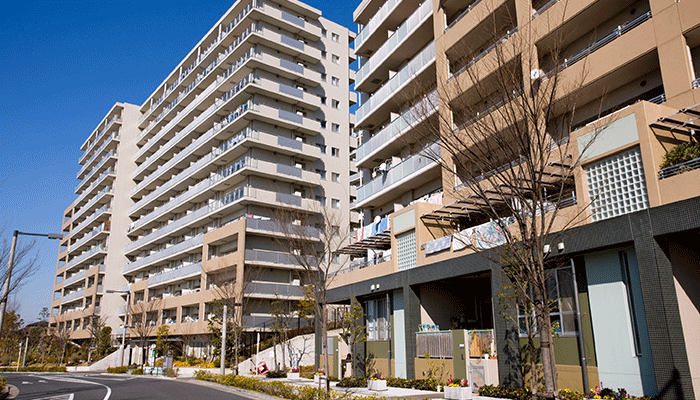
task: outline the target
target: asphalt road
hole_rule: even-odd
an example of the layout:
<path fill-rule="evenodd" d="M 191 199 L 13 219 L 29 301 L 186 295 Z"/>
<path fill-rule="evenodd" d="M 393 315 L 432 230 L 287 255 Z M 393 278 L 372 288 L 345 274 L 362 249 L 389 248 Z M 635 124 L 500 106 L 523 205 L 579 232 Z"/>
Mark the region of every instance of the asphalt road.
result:
<path fill-rule="evenodd" d="M 137 400 L 217 400 L 221 399 L 250 400 L 250 398 L 204 386 L 181 381 L 122 375 L 94 374 L 17 373 L 2 374 L 12 386 L 19 388 L 19 394 L 14 398 L 20 400 Z"/>

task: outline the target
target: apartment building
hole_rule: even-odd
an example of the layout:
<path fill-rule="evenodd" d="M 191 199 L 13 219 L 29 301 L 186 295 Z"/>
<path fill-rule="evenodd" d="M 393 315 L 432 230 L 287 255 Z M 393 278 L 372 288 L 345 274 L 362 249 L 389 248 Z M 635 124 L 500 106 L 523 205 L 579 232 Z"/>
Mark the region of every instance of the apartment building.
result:
<path fill-rule="evenodd" d="M 122 301 L 118 294 L 107 293 L 107 290 L 119 290 L 125 283 L 121 270 L 127 260 L 122 249 L 128 244 L 125 232 L 130 223 L 127 211 L 131 203 L 128 193 L 133 184 L 130 176 L 135 166 L 129 156 L 136 150 L 135 140 L 137 135 L 136 124 L 140 115 L 137 105 L 116 103 L 81 146 L 82 153 L 79 159 L 80 168 L 77 174 L 78 183 L 75 188 L 77 198 L 64 212 L 62 227 L 64 235 L 60 246 L 53 297 L 51 322 L 61 331 L 68 331 L 72 339 L 85 339 L 90 337 L 90 329 L 94 316 L 102 317 L 105 323 L 116 328 L 120 325 L 118 313 Z"/>
<path fill-rule="evenodd" d="M 155 336 L 157 326 L 169 326 L 171 335 L 192 339 L 186 351 L 197 353 L 208 346 L 208 316 L 215 310 L 211 303 L 225 296 L 239 304 L 234 311 L 248 330 L 269 328 L 273 300 L 301 300 L 307 280 L 302 268 L 294 263 L 284 239 L 284 224 L 310 224 L 310 245 L 319 240 L 315 230 L 323 208 L 342 215 L 340 230 L 349 229 L 349 176 L 353 171 L 349 163 L 351 120 L 347 109 L 356 102 L 356 95 L 348 89 L 355 76 L 348 66 L 356 58 L 348 46 L 355 36 L 347 29 L 322 17 L 320 11 L 296 0 L 238 0 L 137 109 L 132 148 L 119 150 L 119 159 L 132 166 L 123 171 L 128 184 L 121 189 L 128 203 L 118 214 L 128 222 L 118 228 L 113 223 L 111 236 L 119 235 L 121 241 L 103 253 L 120 261 L 102 268 L 120 279 L 121 298 L 108 310 L 103 299 L 99 315 L 118 316 L 117 327 L 128 317 L 129 335 L 133 340 L 136 326 L 152 327 L 148 336 Z M 71 264 L 73 236 L 80 241 L 74 230 L 69 232 L 67 264 Z M 75 216 L 81 203 L 79 198 L 66 212 Z M 57 285 L 69 296 L 74 294 L 64 288 L 67 279 Z M 302 211 L 304 218 L 290 217 Z"/>
<path fill-rule="evenodd" d="M 340 304 L 356 297 L 365 307 L 368 340 L 357 348 L 356 358 L 372 357 L 375 368 L 387 374 L 409 378 L 425 377 L 439 358 L 447 374 L 470 379 L 473 385 L 494 384 L 520 386 L 526 378 L 523 374 L 526 312 L 502 305 L 503 286 L 509 282 L 501 266 L 478 253 L 494 248 L 493 222 L 477 218 L 485 205 L 463 190 L 462 178 L 476 179 L 477 183 L 517 167 L 513 159 L 478 176 L 446 168 L 452 156 L 438 141 L 426 145 L 413 139 L 423 123 L 438 126 L 442 138 L 459 134 L 478 118 L 488 118 L 503 102 L 486 101 L 482 109 L 469 115 L 450 107 L 455 95 L 474 86 L 475 69 L 482 80 L 493 79 L 498 68 L 523 69 L 513 80 L 513 98 L 535 81 L 556 76 L 563 82 L 578 82 L 560 96 L 577 96 L 577 112 L 565 130 L 551 133 L 554 148 L 566 146 L 569 155 L 585 154 L 571 179 L 568 199 L 542 209 L 558 208 L 560 215 L 578 216 L 560 241 L 546 246 L 547 256 L 558 261 L 547 277 L 556 303 L 552 313 L 559 388 L 582 389 L 585 384 L 627 389 L 631 394 L 679 398 L 700 398 L 700 362 L 696 332 L 700 325 L 698 293 L 700 258 L 693 244 L 700 232 L 700 159 L 660 169 L 664 154 L 682 142 L 697 141 L 700 94 L 700 7 L 697 1 L 639 0 L 542 1 L 520 2 L 506 0 L 460 1 L 364 0 L 353 13 L 360 30 L 354 43 L 359 66 L 355 87 L 361 94 L 355 122 L 361 141 L 354 155 L 361 176 L 354 208 L 362 217 L 362 226 L 344 252 L 355 260 L 337 275 L 330 297 Z M 595 134 L 595 145 L 583 154 L 584 145 Z M 560 65 L 550 56 L 555 48 L 561 52 Z M 425 94 L 410 100 L 418 85 Z M 528 43 L 526 50 L 513 43 Z"/>

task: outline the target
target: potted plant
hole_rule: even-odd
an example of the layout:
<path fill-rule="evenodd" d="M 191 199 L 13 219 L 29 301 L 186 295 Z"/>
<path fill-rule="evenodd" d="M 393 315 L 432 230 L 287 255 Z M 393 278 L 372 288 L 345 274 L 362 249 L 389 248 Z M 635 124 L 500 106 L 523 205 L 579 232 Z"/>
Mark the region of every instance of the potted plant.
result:
<path fill-rule="evenodd" d="M 387 382 L 385 377 L 380 373 L 378 372 L 373 375 L 367 380 L 367 389 L 375 391 L 383 391 L 387 390 Z"/>
<path fill-rule="evenodd" d="M 472 391 L 467 379 L 453 379 L 450 375 L 450 379 L 448 381 L 448 385 L 444 389 L 445 396 L 444 397 L 445 399 L 462 400 L 472 399 Z"/>
<path fill-rule="evenodd" d="M 320 370 L 314 374 L 314 383 L 316 384 L 321 383 L 325 383 L 323 382 L 325 379 L 325 373 L 323 369 Z"/>
<path fill-rule="evenodd" d="M 291 380 L 291 379 L 295 379 L 295 380 L 300 378 L 300 371 L 298 367 L 293 367 L 287 374 L 287 378 Z"/>

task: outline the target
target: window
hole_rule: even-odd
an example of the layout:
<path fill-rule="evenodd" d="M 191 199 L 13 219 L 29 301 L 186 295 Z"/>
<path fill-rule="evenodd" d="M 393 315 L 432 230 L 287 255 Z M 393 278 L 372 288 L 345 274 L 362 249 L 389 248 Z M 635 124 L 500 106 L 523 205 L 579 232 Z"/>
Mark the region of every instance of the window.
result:
<path fill-rule="evenodd" d="M 383 341 L 388 339 L 389 329 L 388 330 L 387 307 L 386 299 L 382 298 L 383 299 L 370 300 L 365 303 L 367 338 L 368 341 Z"/>
<path fill-rule="evenodd" d="M 338 183 L 339 181 L 340 174 L 338 173 L 333 172 L 332 175 L 332 182 Z"/>
<path fill-rule="evenodd" d="M 335 77 L 332 77 L 332 85 L 337 86 L 339 86 L 339 78 Z"/>
<path fill-rule="evenodd" d="M 338 199 L 332 199 L 332 208 L 336 209 L 340 209 L 340 200 Z"/>
<path fill-rule="evenodd" d="M 319 120 L 320 124 L 322 129 L 326 129 L 326 120 Z"/>
<path fill-rule="evenodd" d="M 316 196 L 315 197 L 316 201 L 318 201 L 321 205 L 325 207 L 326 202 L 326 198 L 323 196 L 318 195 Z"/>
<path fill-rule="evenodd" d="M 333 99 L 332 100 L 332 107 L 335 109 L 339 109 L 340 101 Z"/>
<path fill-rule="evenodd" d="M 320 144 L 316 144 L 316 145 L 320 150 L 321 154 L 326 154 L 326 145 Z"/>
<path fill-rule="evenodd" d="M 416 241 L 415 230 L 413 229 L 405 233 L 396 236 L 397 242 L 397 263 L 399 272 L 400 271 L 417 267 L 417 262 Z"/>
<path fill-rule="evenodd" d="M 322 50 L 321 53 L 321 57 L 324 59 L 326 59 L 327 55 L 327 52 L 324 50 Z"/>
<path fill-rule="evenodd" d="M 339 126 L 340 128 L 339 124 L 337 124 L 333 123 L 332 126 L 332 131 L 336 133 L 340 132 L 339 131 Z"/>
<path fill-rule="evenodd" d="M 323 37 L 326 37 L 327 35 L 327 30 L 322 28 L 322 31 L 321 32 Z"/>
<path fill-rule="evenodd" d="M 322 105 L 326 105 L 326 100 L 328 99 L 324 96 L 322 96 L 320 97 L 321 103 Z"/>
<path fill-rule="evenodd" d="M 340 254 L 334 254 L 332 259 L 332 263 L 335 264 L 340 264 Z"/>
<path fill-rule="evenodd" d="M 546 283 L 548 291 L 548 296 L 552 305 L 550 315 L 553 333 L 564 336 L 576 335 L 575 318 L 575 283 L 573 273 L 571 266 L 567 266 L 561 268 L 546 270 Z M 527 310 L 524 306 L 519 306 L 518 311 L 520 334 L 521 338 L 527 336 L 528 325 L 536 333 L 535 315 L 533 309 Z"/>
<path fill-rule="evenodd" d="M 325 73 L 321 73 L 321 80 L 325 82 L 327 78 L 327 74 Z"/>
<path fill-rule="evenodd" d="M 339 42 L 339 35 L 335 33 L 332 33 L 331 37 L 333 42 Z"/>
<path fill-rule="evenodd" d="M 319 175 L 322 180 L 326 180 L 326 171 L 321 169 L 316 169 L 316 171 Z"/>
<path fill-rule="evenodd" d="M 337 55 L 333 54 L 332 57 L 332 62 L 336 64 L 340 64 L 340 57 Z"/>
<path fill-rule="evenodd" d="M 335 157 L 339 157 L 340 155 L 340 149 L 338 148 L 332 147 L 331 154 L 331 155 Z"/>

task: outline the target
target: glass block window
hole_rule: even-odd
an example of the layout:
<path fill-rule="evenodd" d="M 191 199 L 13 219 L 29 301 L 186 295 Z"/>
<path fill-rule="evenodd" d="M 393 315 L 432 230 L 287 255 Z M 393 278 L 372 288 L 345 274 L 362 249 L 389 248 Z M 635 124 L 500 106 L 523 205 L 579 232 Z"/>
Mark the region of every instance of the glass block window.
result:
<path fill-rule="evenodd" d="M 417 264 L 416 242 L 415 233 L 415 229 L 399 235 L 397 235 L 398 269 L 400 271 L 415 268 Z"/>
<path fill-rule="evenodd" d="M 649 204 L 640 148 L 636 147 L 627 151 L 612 156 L 585 167 L 588 189 L 588 193 L 591 203 L 592 221 L 598 221 L 648 208 Z"/>

